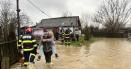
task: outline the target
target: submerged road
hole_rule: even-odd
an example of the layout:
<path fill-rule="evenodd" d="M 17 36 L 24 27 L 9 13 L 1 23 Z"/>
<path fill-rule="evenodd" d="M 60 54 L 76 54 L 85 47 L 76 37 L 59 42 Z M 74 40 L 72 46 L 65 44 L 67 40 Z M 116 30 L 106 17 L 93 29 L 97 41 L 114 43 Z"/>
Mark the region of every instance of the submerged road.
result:
<path fill-rule="evenodd" d="M 34 64 L 30 64 L 27 68 L 18 66 L 17 64 L 11 67 L 11 69 L 131 69 L 131 41 L 129 41 L 125 39 L 116 39 L 102 38 L 104 39 L 99 39 L 99 40 L 93 43 L 88 46 L 77 47 L 69 46 L 71 47 L 62 46 L 58 45 L 57 47 L 58 55 L 59 53 L 59 58 L 56 59 L 53 54 L 52 59 L 52 63 L 54 64 L 46 64 L 44 59 L 44 55 L 41 60 L 42 61 L 39 61 Z"/>

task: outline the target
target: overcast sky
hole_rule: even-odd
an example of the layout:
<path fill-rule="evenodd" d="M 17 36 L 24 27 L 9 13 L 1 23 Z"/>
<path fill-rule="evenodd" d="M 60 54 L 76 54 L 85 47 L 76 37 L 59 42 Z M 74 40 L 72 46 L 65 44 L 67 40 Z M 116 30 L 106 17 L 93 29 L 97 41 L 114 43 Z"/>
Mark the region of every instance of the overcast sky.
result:
<path fill-rule="evenodd" d="M 77 16 L 81 16 L 83 14 L 91 14 L 95 13 L 99 5 L 101 4 L 102 0 L 29 0 L 32 2 L 43 11 L 47 13 L 50 17 L 58 17 L 62 16 L 63 13 L 67 11 L 69 11 L 73 14 L 71 15 Z M 37 9 L 26 0 L 20 0 L 20 6 L 21 12 L 19 13 L 24 13 L 28 15 L 34 23 L 37 22 L 38 22 L 42 19 L 46 18 L 50 18 L 44 14 Z M 11 0 L 11 1 L 15 7 L 16 4 L 16 0 Z"/>

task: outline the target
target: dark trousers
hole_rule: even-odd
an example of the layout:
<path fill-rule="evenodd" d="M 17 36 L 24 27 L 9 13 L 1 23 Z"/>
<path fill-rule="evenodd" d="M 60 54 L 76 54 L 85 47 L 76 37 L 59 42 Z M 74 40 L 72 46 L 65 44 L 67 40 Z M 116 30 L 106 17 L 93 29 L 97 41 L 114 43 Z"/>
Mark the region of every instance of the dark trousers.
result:
<path fill-rule="evenodd" d="M 51 59 L 52 51 L 48 51 L 50 52 L 44 52 L 46 63 L 50 63 L 51 61 Z"/>
<path fill-rule="evenodd" d="M 70 38 L 65 38 L 64 41 L 65 45 L 70 45 Z"/>
<path fill-rule="evenodd" d="M 76 36 L 77 41 L 79 41 L 79 35 L 77 33 Z"/>
<path fill-rule="evenodd" d="M 24 52 L 24 64 L 28 64 L 29 62 L 34 62 L 34 59 L 35 59 L 35 53 L 31 51 L 26 51 Z M 32 55 L 31 54 L 32 54 Z M 31 56 L 30 55 L 31 55 Z M 30 61 L 29 60 L 30 60 Z"/>
<path fill-rule="evenodd" d="M 24 64 L 28 64 L 31 51 L 25 51 L 24 54 Z"/>

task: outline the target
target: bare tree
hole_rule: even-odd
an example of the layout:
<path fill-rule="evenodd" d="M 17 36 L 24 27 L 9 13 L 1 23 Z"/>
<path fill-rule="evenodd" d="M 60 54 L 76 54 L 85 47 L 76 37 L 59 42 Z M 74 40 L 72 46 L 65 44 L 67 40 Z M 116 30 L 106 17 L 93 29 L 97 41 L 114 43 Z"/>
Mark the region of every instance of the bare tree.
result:
<path fill-rule="evenodd" d="M 31 19 L 29 18 L 30 17 L 23 13 L 21 14 L 20 15 L 20 21 L 21 27 L 31 25 L 32 23 Z"/>
<path fill-rule="evenodd" d="M 0 38 L 4 41 L 8 41 L 8 37 L 10 33 L 11 32 L 9 31 L 13 29 L 10 29 L 10 25 L 12 22 L 13 21 L 15 21 L 13 19 L 15 18 L 14 13 L 11 8 L 11 5 L 10 0 L 5 0 L 7 1 L 1 1 L 0 4 L 0 20 L 1 34 L 2 38 Z"/>
<path fill-rule="evenodd" d="M 81 18 L 81 22 L 83 27 L 88 26 L 89 26 L 90 22 L 91 24 L 91 18 L 93 18 L 89 15 L 91 14 L 82 14 Z"/>
<path fill-rule="evenodd" d="M 126 27 L 124 26 L 129 22 L 131 13 L 130 0 L 104 0 L 103 5 L 101 5 L 99 10 L 98 10 L 96 15 L 95 16 L 94 21 L 100 23 L 104 26 L 106 27 L 108 32 L 117 32 L 121 29 L 120 28 Z"/>
<path fill-rule="evenodd" d="M 72 16 L 72 13 L 70 11 L 66 11 L 61 15 L 64 17 Z"/>

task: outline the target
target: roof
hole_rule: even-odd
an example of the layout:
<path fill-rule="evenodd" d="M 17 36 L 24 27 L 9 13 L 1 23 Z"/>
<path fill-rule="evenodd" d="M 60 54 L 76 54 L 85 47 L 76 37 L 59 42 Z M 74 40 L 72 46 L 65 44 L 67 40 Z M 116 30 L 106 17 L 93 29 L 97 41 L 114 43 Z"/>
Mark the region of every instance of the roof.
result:
<path fill-rule="evenodd" d="M 43 19 L 42 18 L 41 23 L 37 24 L 36 27 L 52 27 L 65 26 L 70 26 L 81 27 L 80 20 L 79 21 L 79 16 L 71 16 L 69 17 L 61 17 L 55 18 Z"/>

